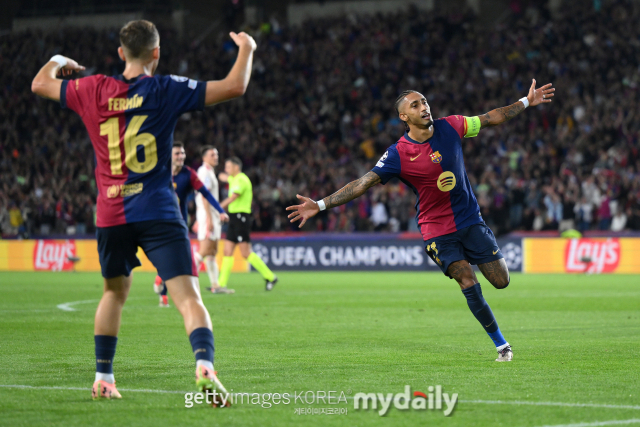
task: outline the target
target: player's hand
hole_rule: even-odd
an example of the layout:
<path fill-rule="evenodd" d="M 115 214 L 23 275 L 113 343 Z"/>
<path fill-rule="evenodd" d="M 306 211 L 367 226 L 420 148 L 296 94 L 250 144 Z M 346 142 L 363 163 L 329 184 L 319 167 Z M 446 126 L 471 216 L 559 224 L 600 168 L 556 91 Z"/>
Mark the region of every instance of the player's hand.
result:
<path fill-rule="evenodd" d="M 223 212 L 223 213 L 220 214 L 220 218 L 221 222 L 225 222 L 229 221 L 229 217 L 228 214 L 227 214 Z"/>
<path fill-rule="evenodd" d="M 63 67 L 58 71 L 58 75 L 65 76 L 71 75 L 74 72 L 85 70 L 85 67 L 78 64 L 76 61 L 69 58 L 65 57 L 67 60 L 67 66 Z"/>
<path fill-rule="evenodd" d="M 542 103 L 548 103 L 552 101 L 551 99 L 554 95 L 555 88 L 553 88 L 551 83 L 546 84 L 538 89 L 535 88 L 537 80 L 533 79 L 527 98 L 529 102 L 529 106 L 536 106 Z"/>
<path fill-rule="evenodd" d="M 230 36 L 238 47 L 250 47 L 252 51 L 255 51 L 257 47 L 255 40 L 249 35 L 244 32 L 237 33 L 233 32 L 229 32 Z"/>
<path fill-rule="evenodd" d="M 218 180 L 222 182 L 228 182 L 228 174 L 225 172 L 220 172 L 218 176 Z"/>
<path fill-rule="evenodd" d="M 316 215 L 320 210 L 318 204 L 314 201 L 309 198 L 303 196 L 297 195 L 296 196 L 303 204 L 290 206 L 285 209 L 288 211 L 293 211 L 288 217 L 292 223 L 297 221 L 302 220 L 299 226 L 300 229 L 306 222 L 310 218 Z"/>

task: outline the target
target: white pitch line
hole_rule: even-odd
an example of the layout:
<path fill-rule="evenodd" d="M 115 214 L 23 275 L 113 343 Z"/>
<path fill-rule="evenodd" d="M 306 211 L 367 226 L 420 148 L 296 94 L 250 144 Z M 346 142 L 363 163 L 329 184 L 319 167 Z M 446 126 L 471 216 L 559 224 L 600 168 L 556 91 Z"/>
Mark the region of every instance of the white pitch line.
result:
<path fill-rule="evenodd" d="M 585 423 L 568 424 L 558 425 L 554 425 L 542 426 L 545 427 L 596 427 L 600 426 L 621 425 L 626 425 L 631 424 L 640 423 L 640 419 L 631 419 L 627 420 L 621 420 L 601 421 Z"/>
<path fill-rule="evenodd" d="M 458 400 L 461 403 L 495 404 L 502 405 L 523 405 L 546 406 L 580 407 L 606 408 L 611 409 L 625 409 L 640 410 L 640 406 L 603 404 L 583 403 L 544 402 L 528 401 L 471 400 Z M 0 384 L 0 388 L 32 389 L 85 391 L 89 391 L 91 388 L 71 387 L 47 386 L 15 385 L 4 385 Z M 177 391 L 149 389 L 131 389 L 119 388 L 119 391 L 147 393 L 174 394 L 183 394 L 193 392 L 191 391 Z M 604 425 L 610 424 L 572 424 L 570 425 L 546 426 L 544 427 L 586 427 Z M 634 419 L 632 420 L 625 420 L 624 423 L 630 424 L 640 421 Z M 604 421 L 604 423 L 623 423 L 622 421 Z"/>
<path fill-rule="evenodd" d="M 71 387 L 49 386 L 41 386 L 19 385 L 0 385 L 1 388 L 31 389 L 38 390 L 60 390 L 83 391 L 91 391 L 91 388 Z M 131 392 L 149 393 L 172 394 L 184 394 L 190 392 L 182 391 L 161 390 L 149 389 L 133 389 L 119 388 L 118 391 Z"/>
<path fill-rule="evenodd" d="M 576 403 L 554 402 L 519 401 L 484 400 L 459 400 L 460 403 L 474 403 L 485 404 L 508 405 L 521 405 L 544 406 L 578 407 L 608 408 L 613 409 L 625 409 L 640 410 L 640 406 L 628 405 L 597 404 L 591 403 Z"/>
<path fill-rule="evenodd" d="M 57 308 L 61 310 L 70 312 L 75 311 L 79 311 L 77 310 L 78 309 L 71 307 L 76 305 L 85 304 L 96 303 L 100 301 L 100 299 L 93 299 L 91 300 L 76 301 L 59 304 L 58 303 Z M 132 297 L 127 299 L 127 301 L 139 299 L 150 299 L 147 297 Z"/>
<path fill-rule="evenodd" d="M 98 302 L 101 300 L 97 299 L 92 299 L 94 300 L 89 300 L 77 301 L 60 304 L 57 305 L 57 308 L 64 311 L 76 311 L 78 310 L 72 307 L 72 306 L 80 304 L 85 304 Z"/>

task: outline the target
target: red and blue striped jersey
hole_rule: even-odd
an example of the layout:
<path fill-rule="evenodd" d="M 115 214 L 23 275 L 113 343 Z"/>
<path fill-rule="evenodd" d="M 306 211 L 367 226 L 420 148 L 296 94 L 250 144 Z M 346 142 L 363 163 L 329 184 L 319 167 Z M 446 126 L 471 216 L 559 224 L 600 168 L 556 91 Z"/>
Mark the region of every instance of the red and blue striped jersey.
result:
<path fill-rule="evenodd" d="M 62 107 L 70 108 L 80 115 L 86 127 L 95 152 L 96 161 L 95 178 L 98 192 L 96 222 L 97 227 L 107 227 L 148 220 L 179 220 L 181 216 L 172 184 L 171 155 L 174 128 L 180 115 L 189 111 L 202 110 L 204 106 L 206 83 L 176 76 L 150 76 L 142 75 L 130 80 L 125 79 L 122 75 L 114 77 L 96 75 L 75 80 L 63 80 L 60 99 Z"/>
<path fill-rule="evenodd" d="M 195 191 L 199 191 L 218 212 L 223 213 L 224 211 L 211 193 L 207 189 L 199 178 L 195 170 L 187 166 L 183 166 L 179 173 L 173 177 L 174 186 L 178 201 L 181 214 L 184 220 L 188 225 L 187 203 L 191 194 Z"/>
<path fill-rule="evenodd" d="M 450 116 L 433 122 L 434 132 L 432 137 L 426 141 L 420 142 L 411 139 L 407 133 L 388 149 L 372 170 L 380 177 L 383 185 L 396 176 L 417 195 L 416 209 L 416 220 L 424 240 L 451 233 L 469 226 L 482 222 L 479 205 L 473 192 L 464 165 L 461 140 L 467 133 L 467 122 L 463 116 Z"/>

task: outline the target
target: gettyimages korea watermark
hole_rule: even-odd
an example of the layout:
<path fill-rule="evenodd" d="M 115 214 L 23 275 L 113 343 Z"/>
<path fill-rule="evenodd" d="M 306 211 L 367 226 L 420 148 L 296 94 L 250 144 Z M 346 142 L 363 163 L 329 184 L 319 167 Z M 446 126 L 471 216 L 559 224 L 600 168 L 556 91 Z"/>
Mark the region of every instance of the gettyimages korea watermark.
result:
<path fill-rule="evenodd" d="M 418 411 L 430 410 L 442 411 L 443 415 L 448 417 L 453 413 L 458 401 L 458 393 L 445 393 L 441 385 L 431 386 L 424 388 L 427 392 L 412 389 L 410 385 L 405 385 L 404 391 L 397 393 L 391 393 L 359 392 L 352 394 L 351 390 L 343 391 L 299 391 L 279 393 L 241 393 L 237 392 L 219 393 L 215 390 L 204 393 L 184 393 L 185 408 L 191 408 L 197 405 L 205 404 L 210 405 L 215 400 L 220 400 L 225 405 L 227 401 L 233 405 L 252 405 L 267 409 L 280 406 L 295 405 L 294 413 L 298 415 L 347 415 L 350 410 L 365 411 L 370 410 L 375 412 L 380 416 L 386 416 L 392 408 L 401 411 L 413 410 Z M 329 405 L 329 407 L 313 407 L 309 405 Z"/>

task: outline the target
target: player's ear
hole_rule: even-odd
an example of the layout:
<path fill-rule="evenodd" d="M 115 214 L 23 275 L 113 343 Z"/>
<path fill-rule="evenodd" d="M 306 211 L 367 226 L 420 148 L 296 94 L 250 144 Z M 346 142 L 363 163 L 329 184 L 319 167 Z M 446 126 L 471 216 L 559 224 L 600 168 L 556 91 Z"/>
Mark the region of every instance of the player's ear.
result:
<path fill-rule="evenodd" d="M 126 59 L 123 48 L 122 47 L 118 47 L 118 54 L 121 60 L 126 62 Z"/>
<path fill-rule="evenodd" d="M 153 47 L 152 53 L 152 57 L 154 60 L 158 60 L 160 56 L 160 47 L 158 46 L 154 48 Z"/>

